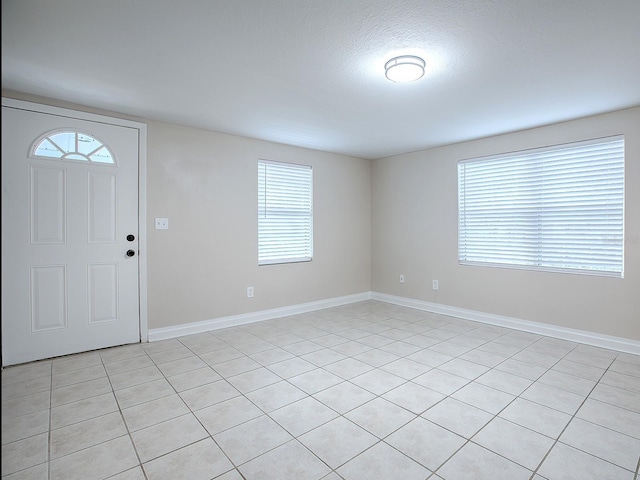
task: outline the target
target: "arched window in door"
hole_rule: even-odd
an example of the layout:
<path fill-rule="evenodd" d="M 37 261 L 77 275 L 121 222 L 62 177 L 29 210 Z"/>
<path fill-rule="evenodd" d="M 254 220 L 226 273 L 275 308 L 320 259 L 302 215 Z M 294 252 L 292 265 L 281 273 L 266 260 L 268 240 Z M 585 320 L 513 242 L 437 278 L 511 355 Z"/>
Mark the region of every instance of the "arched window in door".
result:
<path fill-rule="evenodd" d="M 115 164 L 115 157 L 108 147 L 91 135 L 79 131 L 65 130 L 56 130 L 45 134 L 38 139 L 33 145 L 30 153 L 31 157 L 38 158 L 59 159 L 63 160 L 82 161 L 100 164 Z"/>

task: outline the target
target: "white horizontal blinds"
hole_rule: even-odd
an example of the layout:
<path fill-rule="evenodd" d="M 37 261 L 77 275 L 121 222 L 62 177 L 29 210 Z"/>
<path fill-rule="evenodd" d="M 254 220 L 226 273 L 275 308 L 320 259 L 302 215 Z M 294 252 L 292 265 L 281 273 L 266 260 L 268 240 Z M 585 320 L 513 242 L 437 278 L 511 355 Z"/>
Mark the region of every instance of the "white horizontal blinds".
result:
<path fill-rule="evenodd" d="M 498 156 L 462 161 L 458 163 L 459 191 L 459 259 L 462 264 L 478 264 L 608 275 L 622 277 L 623 271 L 624 171 L 624 137 L 618 136 L 608 138 Z"/>
<path fill-rule="evenodd" d="M 313 220 L 312 167 L 282 163 L 259 160 L 258 166 L 258 265 L 306 261 L 312 260 L 313 252 Z"/>

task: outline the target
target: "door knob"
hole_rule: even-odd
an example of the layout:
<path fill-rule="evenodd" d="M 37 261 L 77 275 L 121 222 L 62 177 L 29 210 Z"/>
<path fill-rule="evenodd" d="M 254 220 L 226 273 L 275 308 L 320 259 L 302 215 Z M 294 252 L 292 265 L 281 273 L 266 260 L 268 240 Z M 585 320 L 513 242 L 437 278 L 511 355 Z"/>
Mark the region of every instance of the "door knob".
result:
<path fill-rule="evenodd" d="M 131 242 L 135 240 L 135 236 L 131 234 L 129 234 L 129 236 L 128 234 L 126 238 L 127 240 L 127 241 Z"/>
<path fill-rule="evenodd" d="M 126 253 L 127 256 L 129 257 L 133 257 L 135 255 L 135 251 L 133 250 L 128 250 Z"/>

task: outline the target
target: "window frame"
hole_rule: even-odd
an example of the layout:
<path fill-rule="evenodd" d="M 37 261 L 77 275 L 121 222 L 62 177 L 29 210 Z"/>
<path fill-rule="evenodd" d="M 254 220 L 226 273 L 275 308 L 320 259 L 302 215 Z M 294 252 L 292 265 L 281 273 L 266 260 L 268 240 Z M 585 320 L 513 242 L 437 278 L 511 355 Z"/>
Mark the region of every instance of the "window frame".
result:
<path fill-rule="evenodd" d="M 312 262 L 313 256 L 313 167 L 308 165 L 262 159 L 258 159 L 258 194 L 257 245 L 258 266 Z M 268 175 L 272 175 L 276 186 L 269 196 L 269 189 Z M 284 244 L 278 245 L 273 244 L 276 240 L 282 240 L 282 235 L 289 237 L 289 241 Z M 271 212 L 272 222 L 263 221 Z M 262 232 L 262 228 L 271 228 L 272 234 L 266 231 Z M 281 201 L 295 202 L 284 206 Z M 272 242 L 272 247 L 267 246 L 268 241 Z M 280 195 L 274 192 L 279 187 Z M 279 195 L 280 205 L 275 200 Z M 280 234 L 273 233 L 280 230 Z M 288 173 L 289 179 L 285 178 Z M 276 220 L 279 216 L 281 221 Z"/>
<path fill-rule="evenodd" d="M 461 160 L 457 163 L 458 185 L 458 260 L 460 265 L 481 266 L 624 278 L 625 178 L 625 143 L 624 134 L 545 147 Z M 600 243 L 596 243 L 600 229 L 588 230 L 594 218 L 606 221 Z M 594 190 L 582 195 L 579 191 L 593 186 L 608 188 L 608 195 L 603 195 Z M 594 167 L 611 171 L 609 175 L 589 174 L 587 168 Z M 586 175 L 577 181 L 567 180 L 574 174 Z M 562 225 L 562 219 L 574 222 L 571 229 Z M 575 238 L 569 243 L 562 243 L 562 239 L 569 239 L 569 229 Z M 468 212 L 475 195 L 476 212 Z M 504 209 L 511 191 L 515 200 Z M 610 223 L 615 231 L 613 236 L 605 231 Z M 468 166 L 476 167 L 477 172 L 469 174 Z M 483 167 L 488 179 L 482 179 L 480 171 Z M 564 198 L 557 200 L 554 195 L 560 192 Z M 596 215 L 586 211 L 603 209 Z M 484 215 L 478 212 L 480 207 L 486 207 Z M 588 159 L 589 151 L 598 161 Z M 469 183 L 477 190 L 470 194 Z M 553 185 L 552 181 L 561 182 L 564 186 Z M 603 203 L 588 204 L 589 199 Z M 568 201 L 569 197 L 575 201 L 572 207 Z M 496 240 L 496 245 L 488 245 L 492 240 Z M 475 226 L 467 228 L 474 220 Z M 496 190 L 498 183 L 503 190 Z M 473 181 L 466 177 L 471 174 Z M 597 207 L 587 209 L 587 205 Z"/>

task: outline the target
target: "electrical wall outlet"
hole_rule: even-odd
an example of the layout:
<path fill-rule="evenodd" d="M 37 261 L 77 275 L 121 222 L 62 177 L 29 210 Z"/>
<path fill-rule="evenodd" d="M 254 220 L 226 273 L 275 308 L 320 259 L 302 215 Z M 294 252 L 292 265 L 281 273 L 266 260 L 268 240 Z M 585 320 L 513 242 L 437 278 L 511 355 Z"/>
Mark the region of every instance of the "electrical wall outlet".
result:
<path fill-rule="evenodd" d="M 432 282 L 432 289 L 434 290 L 438 290 L 439 288 L 439 281 L 435 279 Z"/>
<path fill-rule="evenodd" d="M 405 282 L 405 278 L 404 274 L 400 274 L 399 279 L 400 283 L 404 283 Z"/>
<path fill-rule="evenodd" d="M 247 287 L 246 291 L 247 295 L 247 298 L 253 298 L 254 296 L 254 287 L 250 286 L 251 287 Z"/>
<path fill-rule="evenodd" d="M 155 220 L 155 229 L 159 230 L 162 229 L 168 229 L 169 227 L 168 222 L 168 218 L 160 218 L 156 217 Z"/>

